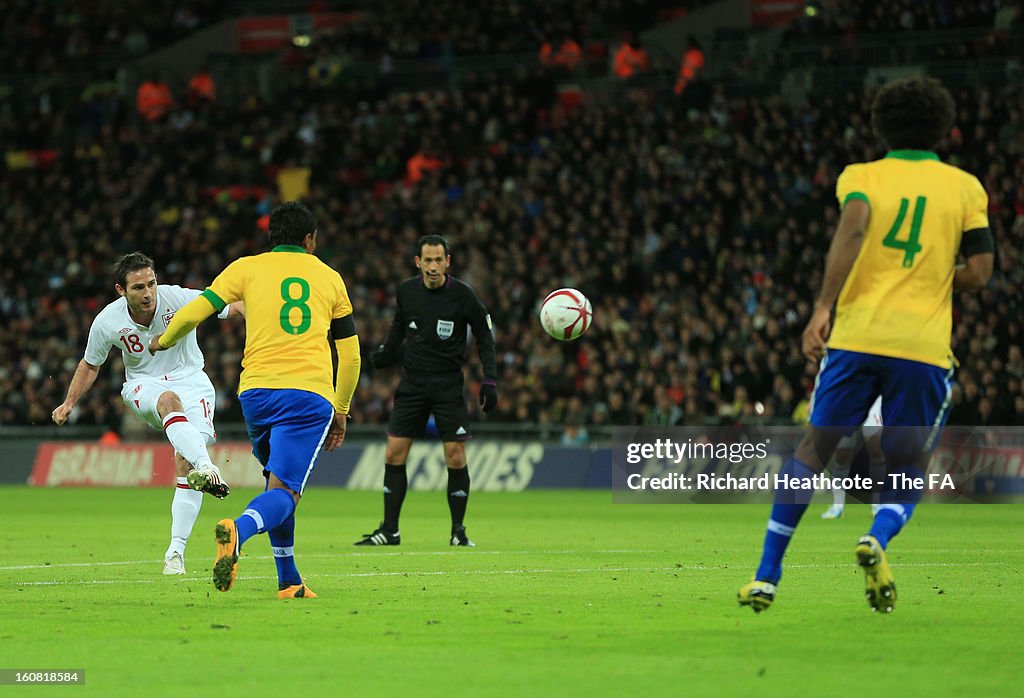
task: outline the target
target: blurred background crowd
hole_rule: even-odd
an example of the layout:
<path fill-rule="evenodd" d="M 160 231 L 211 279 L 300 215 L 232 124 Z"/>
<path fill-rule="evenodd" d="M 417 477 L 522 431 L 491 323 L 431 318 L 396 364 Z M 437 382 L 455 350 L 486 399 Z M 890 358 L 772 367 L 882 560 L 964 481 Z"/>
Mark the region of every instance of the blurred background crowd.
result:
<path fill-rule="evenodd" d="M 289 46 L 279 57 L 286 69 L 273 100 L 256 92 L 228 101 L 209 66 L 177 84 L 149 71 L 133 92 L 102 75 L 75 99 L 57 99 L 47 90 L 0 100 L 0 142 L 6 150 L 0 182 L 0 426 L 47 424 L 51 410 L 62 401 L 95 314 L 115 297 L 112 263 L 122 253 L 140 249 L 156 259 L 159 281 L 203 289 L 233 258 L 265 250 L 266 215 L 296 191 L 320 216 L 320 257 L 340 271 L 348 286 L 365 355 L 386 337 L 396 285 L 415 273 L 413 241 L 425 233 L 445 234 L 452 244 L 452 273 L 473 285 L 494 320 L 499 360 L 499 406 L 487 422 L 536 423 L 574 444 L 605 426 L 804 421 L 816 369 L 802 358 L 798 345 L 838 214 L 834 183 L 843 166 L 884 155 L 869 126 L 870 55 L 857 82 L 818 81 L 798 99 L 714 76 L 714 53 L 691 37 L 669 64 L 631 64 L 659 79 L 642 83 L 619 73 L 621 49 L 644 50 L 638 32 L 672 17 L 680 4 L 643 0 L 501 2 L 485 13 L 473 3 L 394 1 L 373 6 L 365 20 L 301 51 Z M 956 298 L 952 347 L 960 362 L 950 423 L 1024 425 L 1024 257 L 1024 88 L 1014 80 L 950 80 L 958 108 L 957 123 L 938 154 L 979 177 L 990 196 L 990 220 L 998 250 L 995 276 L 985 291 Z M 45 75 L 94 52 L 144 53 L 230 13 L 230 3 L 209 2 L 129 3 L 83 2 L 60 3 L 58 14 L 40 14 L 35 3 L 15 2 L 4 18 L 0 65 L 24 75 Z M 860 3 L 843 0 L 800 15 L 781 35 L 777 66 L 786 65 L 785 47 L 816 40 L 819 53 L 835 35 L 984 26 L 1020 32 L 1017 3 L 997 1 Z M 500 70 L 461 70 L 456 84 L 421 90 L 396 89 L 385 80 L 346 81 L 348 59 L 427 58 L 531 50 L 535 59 Z M 197 330 L 218 395 L 218 424 L 242 421 L 236 395 L 244 331 L 240 323 L 208 321 Z M 594 328 L 577 343 L 556 343 L 539 329 L 538 300 L 562 285 L 580 288 L 595 304 Z M 75 423 L 119 428 L 125 411 L 118 396 L 124 373 L 116 351 L 72 417 Z M 359 423 L 385 423 L 398 374 L 375 373 L 366 361 L 352 412 Z M 552 59 L 574 41 L 587 61 L 600 57 L 603 75 L 566 84 L 567 65 Z M 467 380 L 474 395 L 479 363 L 471 345 Z"/>

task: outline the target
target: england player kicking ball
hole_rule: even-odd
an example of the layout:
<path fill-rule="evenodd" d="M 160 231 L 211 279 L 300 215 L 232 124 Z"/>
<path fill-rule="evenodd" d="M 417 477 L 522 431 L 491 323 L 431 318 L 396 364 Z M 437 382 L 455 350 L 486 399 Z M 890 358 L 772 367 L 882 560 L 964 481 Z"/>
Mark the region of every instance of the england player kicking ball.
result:
<path fill-rule="evenodd" d="M 65 401 L 52 412 L 52 420 L 60 426 L 67 422 L 76 404 L 95 382 L 100 368 L 113 347 L 122 353 L 125 375 L 121 396 L 130 411 L 153 428 L 162 429 L 175 450 L 176 488 L 171 508 L 172 518 L 170 543 L 165 555 L 163 574 L 183 576 L 185 546 L 201 508 L 203 491 L 221 499 L 231 492 L 206 449 L 215 442 L 216 435 L 214 427 L 215 393 L 212 383 L 204 371 L 204 359 L 193 332 L 172 350 L 153 356 L 147 350 L 152 337 L 161 334 L 179 309 L 201 293 L 197 290 L 157 284 L 153 260 L 136 251 L 119 259 L 115 267 L 116 289 L 120 297 L 106 306 L 97 316 L 91 326 L 84 358 L 80 362 L 71 381 Z M 244 305 L 236 302 L 219 313 L 222 319 L 235 315 L 244 316 Z"/>

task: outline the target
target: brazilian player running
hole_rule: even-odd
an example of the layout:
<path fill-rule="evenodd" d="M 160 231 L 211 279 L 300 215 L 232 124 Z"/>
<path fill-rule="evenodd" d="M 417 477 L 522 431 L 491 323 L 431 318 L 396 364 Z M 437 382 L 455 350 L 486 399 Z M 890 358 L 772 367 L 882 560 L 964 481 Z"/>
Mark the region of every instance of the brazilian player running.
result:
<path fill-rule="evenodd" d="M 465 441 L 471 437 L 464 393 L 463 377 L 468 329 L 472 329 L 485 375 L 479 393 L 480 408 L 487 414 L 497 405 L 495 343 L 489 314 L 470 286 L 446 273 L 451 261 L 448 241 L 441 235 L 427 235 L 419 239 L 415 259 L 420 275 L 407 280 L 399 286 L 394 318 L 386 341 L 371 357 L 374 368 L 385 368 L 401 361 L 404 373 L 396 392 L 389 422 L 385 461 L 384 490 L 384 520 L 377 530 L 358 541 L 354 545 L 400 545 L 399 518 L 408 483 L 406 461 L 413 439 L 423 438 L 429 417 L 433 413 L 442 440 L 448 472 L 447 492 L 452 525 L 449 543 L 453 546 L 472 546 L 463 524 L 470 488 L 470 481 L 465 454 Z"/>
<path fill-rule="evenodd" d="M 783 473 L 802 481 L 823 470 L 839 440 L 860 425 L 876 397 L 882 396 L 883 447 L 891 469 L 918 467 L 934 446 L 937 433 L 948 417 L 953 366 L 950 344 L 952 324 L 952 292 L 978 289 L 987 284 L 992 274 L 994 246 L 987 219 L 987 195 L 976 177 L 940 161 L 933 150 L 950 130 L 956 113 L 952 95 L 935 79 L 913 78 L 889 83 L 880 89 L 872 105 L 872 126 L 891 151 L 881 160 L 847 166 L 837 181 L 837 196 L 843 211 L 827 257 L 822 287 L 803 337 L 803 352 L 810 361 L 824 359 L 815 390 L 810 426 L 794 457 L 785 464 Z M 913 491 L 886 492 L 869 532 L 856 543 L 855 556 L 865 575 L 868 603 L 874 611 L 891 612 L 897 599 L 894 580 L 885 549 L 910 518 L 921 493 Z M 739 591 L 738 602 L 760 613 L 773 603 L 787 545 L 808 504 L 809 489 L 778 490 L 767 527 L 762 558 L 753 580 Z M 892 463 L 894 448 L 901 456 L 901 462 Z M 833 303 L 836 307 L 834 329 L 830 322 Z M 919 427 L 910 431 L 889 427 Z"/>
<path fill-rule="evenodd" d="M 272 251 L 238 259 L 221 272 L 201 296 L 179 310 L 164 334 L 152 340 L 151 351 L 166 350 L 204 319 L 229 303 L 244 299 L 246 306 L 246 336 L 238 394 L 255 456 L 264 467 L 267 490 L 255 497 L 237 519 L 223 519 L 215 525 L 217 555 L 213 570 L 215 587 L 227 592 L 235 582 L 241 545 L 256 534 L 267 532 L 277 567 L 279 585 L 278 598 L 312 598 L 316 596 L 304 583 L 294 562 L 295 511 L 321 450 L 334 451 L 345 438 L 347 417 L 360 372 L 359 345 L 349 297 L 341 276 L 313 254 L 317 244 L 317 218 L 301 203 L 289 202 L 271 211 L 269 230 Z"/>

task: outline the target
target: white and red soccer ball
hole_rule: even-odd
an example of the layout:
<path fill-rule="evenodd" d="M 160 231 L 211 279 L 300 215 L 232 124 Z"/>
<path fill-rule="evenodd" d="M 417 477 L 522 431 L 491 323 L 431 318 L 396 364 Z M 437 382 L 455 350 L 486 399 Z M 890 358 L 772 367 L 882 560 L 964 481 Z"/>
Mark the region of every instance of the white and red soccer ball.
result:
<path fill-rule="evenodd" d="M 550 293 L 544 300 L 541 305 L 539 317 L 542 326 L 547 333 L 554 338 L 561 341 L 573 340 L 584 334 L 592 324 L 593 312 L 590 301 L 579 290 L 572 288 L 561 288 Z"/>

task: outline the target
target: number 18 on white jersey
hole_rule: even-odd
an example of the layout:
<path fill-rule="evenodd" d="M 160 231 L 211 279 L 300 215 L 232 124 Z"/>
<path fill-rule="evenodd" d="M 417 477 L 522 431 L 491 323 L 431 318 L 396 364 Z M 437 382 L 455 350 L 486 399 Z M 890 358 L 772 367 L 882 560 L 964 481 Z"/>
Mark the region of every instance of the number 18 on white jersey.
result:
<path fill-rule="evenodd" d="M 152 338 L 163 333 L 176 312 L 189 302 L 200 295 L 200 291 L 173 285 L 157 285 L 156 313 L 150 326 L 138 325 L 130 316 L 126 299 L 121 297 L 107 305 L 97 316 L 91 326 L 84 358 L 90 365 L 99 366 L 105 363 L 111 347 L 122 351 L 126 382 L 141 378 L 155 378 L 165 380 L 183 379 L 203 370 L 204 358 L 199 348 L 194 330 L 170 349 L 151 355 L 148 350 Z M 218 315 L 222 320 L 228 316 L 228 305 Z"/>

